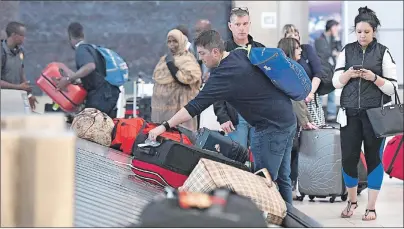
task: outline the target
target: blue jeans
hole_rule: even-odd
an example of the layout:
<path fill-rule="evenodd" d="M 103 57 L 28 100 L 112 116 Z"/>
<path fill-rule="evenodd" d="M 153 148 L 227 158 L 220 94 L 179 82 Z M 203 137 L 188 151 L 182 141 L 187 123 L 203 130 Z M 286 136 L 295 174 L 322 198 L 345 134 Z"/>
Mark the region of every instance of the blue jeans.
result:
<path fill-rule="evenodd" d="M 247 148 L 248 144 L 248 139 L 250 139 L 250 143 L 254 130 L 254 129 L 239 113 L 238 116 L 239 123 L 235 128 L 237 129 L 227 135 L 234 141 L 238 143 L 244 147 Z"/>
<path fill-rule="evenodd" d="M 335 91 L 332 91 L 332 92 L 328 94 L 327 109 L 327 117 L 334 116 L 338 115 L 337 114 L 337 107 L 335 101 Z"/>
<path fill-rule="evenodd" d="M 269 128 L 259 131 L 255 131 L 252 139 L 251 150 L 253 154 L 255 165 L 255 171 L 264 168 L 268 170 L 272 178 L 278 185 L 280 193 L 285 201 L 292 204 L 292 186 L 290 177 L 291 169 L 291 151 L 293 144 L 293 139 L 295 135 L 296 127 L 296 122 L 295 124 L 282 130 L 280 130 Z"/>

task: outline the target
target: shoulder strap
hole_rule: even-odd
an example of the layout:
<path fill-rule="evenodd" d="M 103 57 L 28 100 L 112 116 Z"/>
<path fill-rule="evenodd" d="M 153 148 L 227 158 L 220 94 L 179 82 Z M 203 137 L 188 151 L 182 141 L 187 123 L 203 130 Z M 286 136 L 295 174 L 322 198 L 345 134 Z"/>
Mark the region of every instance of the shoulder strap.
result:
<path fill-rule="evenodd" d="M 240 49 L 248 51 L 247 52 L 247 56 L 249 56 L 252 46 L 251 44 L 248 44 L 247 47 L 239 47 L 233 50 L 240 50 Z"/>

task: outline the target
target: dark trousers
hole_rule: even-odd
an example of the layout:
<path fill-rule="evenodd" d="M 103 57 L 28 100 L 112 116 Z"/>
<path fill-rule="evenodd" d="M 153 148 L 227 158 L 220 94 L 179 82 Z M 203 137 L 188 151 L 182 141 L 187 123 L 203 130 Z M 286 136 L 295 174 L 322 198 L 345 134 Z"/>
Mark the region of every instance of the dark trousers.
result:
<path fill-rule="evenodd" d="M 85 104 L 85 108 L 94 108 L 104 113 L 105 113 L 112 118 L 116 118 L 117 114 L 117 110 L 116 107 L 120 92 L 120 89 L 117 87 L 105 82 L 104 84 L 95 90 L 93 90 L 89 91 L 86 100 Z"/>
<path fill-rule="evenodd" d="M 346 109 L 347 119 L 347 125 L 341 128 L 340 134 L 341 136 L 342 163 L 344 179 L 346 185 L 349 189 L 358 185 L 358 171 L 357 167 L 359 162 L 362 142 L 364 143 L 364 152 L 367 165 L 368 179 L 368 188 L 371 189 L 379 190 L 383 181 L 384 171 L 381 161 L 383 150 L 384 138 L 378 138 L 376 137 L 366 112 L 366 110 L 350 109 Z"/>

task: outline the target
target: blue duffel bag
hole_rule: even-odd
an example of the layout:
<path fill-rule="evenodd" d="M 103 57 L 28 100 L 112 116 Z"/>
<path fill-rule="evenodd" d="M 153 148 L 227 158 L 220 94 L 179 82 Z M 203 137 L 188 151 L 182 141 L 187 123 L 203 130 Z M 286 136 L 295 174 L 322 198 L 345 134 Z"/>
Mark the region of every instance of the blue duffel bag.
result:
<path fill-rule="evenodd" d="M 260 68 L 263 73 L 271 80 L 273 84 L 287 95 L 292 99 L 296 101 L 300 101 L 305 99 L 309 94 L 311 90 L 311 81 L 304 69 L 300 64 L 286 56 L 282 49 L 277 48 L 255 47 L 252 48 L 251 45 L 248 45 L 247 50 L 249 59 L 252 64 Z"/>

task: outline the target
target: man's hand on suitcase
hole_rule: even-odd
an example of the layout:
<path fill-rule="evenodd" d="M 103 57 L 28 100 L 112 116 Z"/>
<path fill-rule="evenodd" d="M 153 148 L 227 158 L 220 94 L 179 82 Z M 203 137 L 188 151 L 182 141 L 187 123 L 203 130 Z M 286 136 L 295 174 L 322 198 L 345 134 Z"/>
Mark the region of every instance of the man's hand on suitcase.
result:
<path fill-rule="evenodd" d="M 226 132 L 224 133 L 230 133 L 235 130 L 235 126 L 234 128 L 233 124 L 230 120 L 222 124 L 221 125 L 222 130 Z"/>
<path fill-rule="evenodd" d="M 58 79 L 56 79 L 54 78 L 56 82 L 56 84 L 57 90 L 61 91 L 65 91 L 67 86 L 70 84 L 70 83 L 67 77 L 62 77 Z"/>
<path fill-rule="evenodd" d="M 156 141 L 156 138 L 167 130 L 165 128 L 163 125 L 159 125 L 161 126 L 158 126 L 150 131 L 149 130 L 148 139 L 149 139 L 153 141 Z"/>

